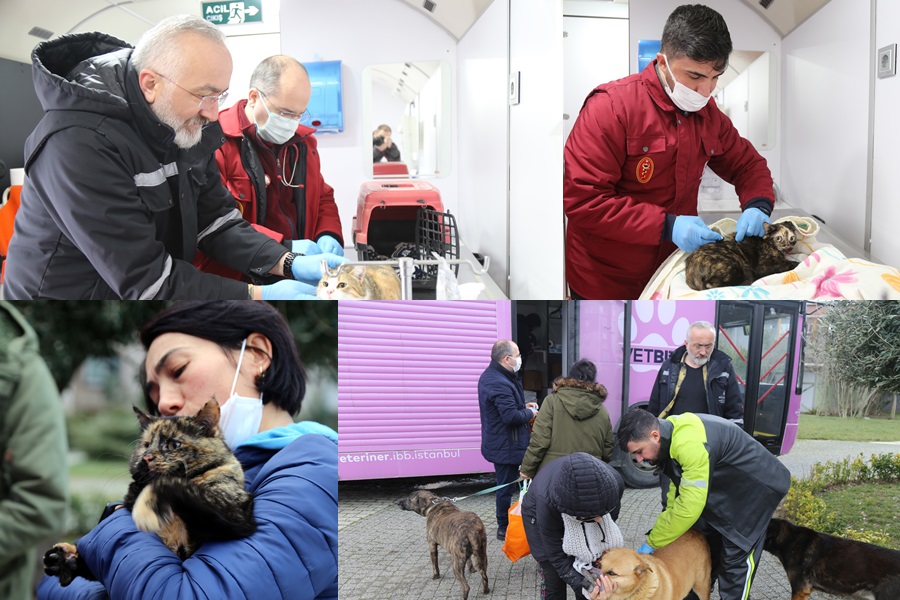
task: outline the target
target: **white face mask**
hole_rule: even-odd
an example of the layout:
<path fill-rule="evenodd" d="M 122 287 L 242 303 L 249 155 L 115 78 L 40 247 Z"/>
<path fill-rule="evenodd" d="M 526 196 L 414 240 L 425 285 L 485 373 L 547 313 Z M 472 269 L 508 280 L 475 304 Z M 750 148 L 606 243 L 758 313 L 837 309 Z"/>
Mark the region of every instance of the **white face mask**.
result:
<path fill-rule="evenodd" d="M 521 355 L 519 356 L 514 358 L 515 362 L 515 363 L 513 367 L 513 372 L 518 372 L 520 369 L 522 364 L 522 360 Z"/>
<path fill-rule="evenodd" d="M 237 364 L 237 368 L 229 398 L 221 408 L 219 424 L 226 442 L 232 450 L 245 441 L 258 433 L 263 411 L 262 394 L 257 398 L 244 397 L 236 394 L 235 390 L 246 346 L 247 340 L 245 339 L 242 344 L 240 356 Z"/>
<path fill-rule="evenodd" d="M 264 140 L 279 145 L 283 144 L 290 140 L 296 132 L 298 124 L 297 122 L 270 111 L 260 95 L 260 100 L 267 113 L 269 119 L 262 125 L 257 124 L 254 113 L 254 119 L 259 137 Z"/>
<path fill-rule="evenodd" d="M 669 66 L 669 61 L 667 56 L 663 55 L 666 59 L 666 68 L 674 82 L 674 90 L 670 90 L 664 77 L 664 89 L 677 107 L 687 112 L 696 112 L 705 107 L 709 100 L 709 96 L 704 96 L 697 92 L 678 82 Z"/>

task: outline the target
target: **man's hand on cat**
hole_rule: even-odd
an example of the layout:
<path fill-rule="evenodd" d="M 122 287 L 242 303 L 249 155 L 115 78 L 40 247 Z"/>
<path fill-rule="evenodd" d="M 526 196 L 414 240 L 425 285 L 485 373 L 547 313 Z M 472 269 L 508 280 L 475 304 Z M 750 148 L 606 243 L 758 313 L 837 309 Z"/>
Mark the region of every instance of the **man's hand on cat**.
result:
<path fill-rule="evenodd" d="M 321 247 L 314 241 L 306 239 L 299 240 L 293 240 L 291 244 L 291 252 L 304 255 L 314 255 L 321 254 L 323 251 Z"/>
<path fill-rule="evenodd" d="M 761 210 L 757 208 L 750 208 L 743 211 L 737 222 L 735 240 L 740 243 L 746 235 L 762 237 L 766 233 L 762 223 L 771 223 L 769 216 Z"/>
<path fill-rule="evenodd" d="M 705 244 L 723 239 L 722 235 L 710 229 L 700 217 L 696 216 L 692 216 L 682 215 L 675 218 L 672 234 L 672 240 L 682 251 L 690 253 Z"/>
<path fill-rule="evenodd" d="M 263 300 L 317 300 L 315 286 L 299 281 L 285 279 L 269 285 L 260 286 Z"/>
<path fill-rule="evenodd" d="M 349 259 L 332 253 L 323 253 L 323 254 L 308 256 L 299 256 L 295 258 L 291 266 L 294 279 L 300 281 L 318 283 L 322 276 L 322 271 L 321 262 L 325 260 L 329 269 L 332 269 L 345 262 L 349 262 Z"/>
<path fill-rule="evenodd" d="M 332 253 L 344 257 L 344 249 L 338 240 L 331 236 L 327 235 L 322 235 L 317 241 L 318 246 L 323 253 Z"/>

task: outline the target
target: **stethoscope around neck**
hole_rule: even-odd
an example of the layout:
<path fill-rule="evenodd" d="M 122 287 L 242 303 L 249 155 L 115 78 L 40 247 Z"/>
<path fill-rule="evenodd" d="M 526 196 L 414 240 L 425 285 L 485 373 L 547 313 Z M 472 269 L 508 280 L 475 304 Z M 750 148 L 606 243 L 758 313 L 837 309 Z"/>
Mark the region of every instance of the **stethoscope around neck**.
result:
<path fill-rule="evenodd" d="M 305 185 L 301 183 L 293 184 L 299 162 L 300 156 L 300 151 L 295 143 L 286 146 L 284 155 L 285 160 L 281 161 L 281 172 L 278 176 L 279 181 L 287 187 L 294 188 L 301 188 Z M 291 169 L 290 177 L 287 176 L 287 166 L 290 161 L 291 152 L 293 155 L 293 165 Z"/>

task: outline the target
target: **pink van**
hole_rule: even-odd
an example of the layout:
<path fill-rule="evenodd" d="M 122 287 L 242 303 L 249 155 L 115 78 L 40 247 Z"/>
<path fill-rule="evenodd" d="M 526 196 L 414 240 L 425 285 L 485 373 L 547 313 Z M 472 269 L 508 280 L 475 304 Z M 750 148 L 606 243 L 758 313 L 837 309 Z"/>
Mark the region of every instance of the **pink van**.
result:
<path fill-rule="evenodd" d="M 614 425 L 629 406 L 647 402 L 658 370 L 667 355 L 684 342 L 689 324 L 699 320 L 712 322 L 718 330 L 717 348 L 731 355 L 745 398 L 745 429 L 776 455 L 788 452 L 795 441 L 800 408 L 801 333 L 804 306 L 799 302 L 741 301 L 632 301 L 460 302 L 400 301 L 396 302 L 340 302 L 339 309 L 338 385 L 339 475 L 343 480 L 480 473 L 494 470 L 481 456 L 477 380 L 488 364 L 491 346 L 498 339 L 517 339 L 516 315 L 533 311 L 544 314 L 539 350 L 527 362 L 530 386 L 545 389 L 578 358 L 588 358 L 598 365 L 598 380 L 610 391 L 606 404 Z M 632 486 L 654 485 L 655 479 L 639 469 L 626 455 L 618 454 L 613 461 Z"/>

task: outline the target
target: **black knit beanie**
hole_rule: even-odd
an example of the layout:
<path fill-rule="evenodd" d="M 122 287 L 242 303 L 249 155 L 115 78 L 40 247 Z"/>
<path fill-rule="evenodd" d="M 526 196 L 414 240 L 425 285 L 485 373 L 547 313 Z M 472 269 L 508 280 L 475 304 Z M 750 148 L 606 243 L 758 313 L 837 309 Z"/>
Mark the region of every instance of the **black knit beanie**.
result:
<path fill-rule="evenodd" d="M 578 452 L 556 460 L 563 462 L 553 477 L 550 486 L 553 502 L 560 512 L 579 518 L 592 518 L 605 515 L 614 509 L 623 491 L 620 481 L 616 476 L 612 467 L 587 453 Z"/>

